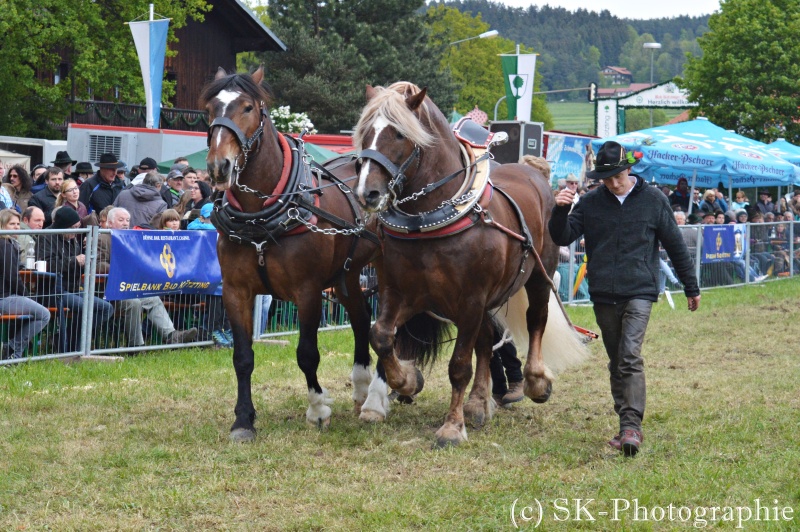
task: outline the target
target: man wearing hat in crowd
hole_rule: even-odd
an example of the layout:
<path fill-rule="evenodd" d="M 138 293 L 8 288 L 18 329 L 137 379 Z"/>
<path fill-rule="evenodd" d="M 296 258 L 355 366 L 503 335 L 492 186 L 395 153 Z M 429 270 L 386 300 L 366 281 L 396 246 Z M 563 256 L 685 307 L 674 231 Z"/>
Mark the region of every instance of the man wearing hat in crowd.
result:
<path fill-rule="evenodd" d="M 761 214 L 765 215 L 769 212 L 775 212 L 775 206 L 771 199 L 771 194 L 768 189 L 763 189 L 759 191 L 759 198 L 757 202 L 757 207 Z"/>
<path fill-rule="evenodd" d="M 92 165 L 88 162 L 80 162 L 74 169 L 72 177 L 76 182 L 80 186 L 92 176 L 94 172 Z"/>
<path fill-rule="evenodd" d="M 69 155 L 67 151 L 58 151 L 55 160 L 51 161 L 52 164 L 62 170 L 64 175 L 64 180 L 71 178 L 72 166 L 77 164 L 77 161 L 72 159 Z"/>
<path fill-rule="evenodd" d="M 184 178 L 181 170 L 173 166 L 173 169 L 167 175 L 167 187 L 162 187 L 161 192 L 162 197 L 166 203 L 168 208 L 172 208 L 179 203 L 181 197 L 184 192 L 183 187 Z"/>
<path fill-rule="evenodd" d="M 94 175 L 80 186 L 80 192 L 79 201 L 86 205 L 89 212 L 101 212 L 106 206 L 111 205 L 116 198 L 123 189 L 123 182 L 117 177 L 116 172 L 122 165 L 117 159 L 116 155 L 111 153 L 101 154 L 99 162 L 96 165 L 98 170 Z"/>
<path fill-rule="evenodd" d="M 157 163 L 154 159 L 149 157 L 145 157 L 138 165 L 138 174 L 131 180 L 131 184 L 135 186 L 141 184 L 146 174 L 151 171 L 157 171 Z"/>
<path fill-rule="evenodd" d="M 643 179 L 630 175 L 629 169 L 639 161 L 618 143 L 609 140 L 598 150 L 594 170 L 587 173 L 587 178 L 603 181 L 600 187 L 585 194 L 570 213 L 575 192 L 566 188 L 558 193 L 548 228 L 556 245 L 567 246 L 583 235 L 588 262 L 587 275 L 590 298 L 608 356 L 612 399 L 620 421 L 620 432 L 608 443 L 626 456 L 635 456 L 642 442 L 642 421 L 644 416 L 646 391 L 642 347 L 652 305 L 659 298 L 659 242 L 665 249 L 684 288 L 690 312 L 699 309 L 700 294 L 692 259 L 676 223 L 668 200 L 658 189 L 647 185 Z"/>

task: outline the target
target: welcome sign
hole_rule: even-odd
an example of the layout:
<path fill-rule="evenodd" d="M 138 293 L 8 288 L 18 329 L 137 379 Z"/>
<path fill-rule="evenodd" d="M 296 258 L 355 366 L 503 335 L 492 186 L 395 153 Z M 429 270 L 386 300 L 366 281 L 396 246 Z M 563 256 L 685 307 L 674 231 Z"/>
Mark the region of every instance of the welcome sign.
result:
<path fill-rule="evenodd" d="M 221 274 L 216 249 L 217 231 L 160 231 L 116 230 L 111 233 L 111 258 L 105 296 L 106 300 L 121 300 L 173 294 L 215 294 L 221 283 Z"/>

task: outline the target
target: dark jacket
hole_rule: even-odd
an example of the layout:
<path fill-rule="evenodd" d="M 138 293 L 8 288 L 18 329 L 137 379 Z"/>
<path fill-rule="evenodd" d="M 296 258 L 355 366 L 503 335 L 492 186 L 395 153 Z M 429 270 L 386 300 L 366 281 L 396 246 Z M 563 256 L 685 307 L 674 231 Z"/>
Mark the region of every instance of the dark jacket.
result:
<path fill-rule="evenodd" d="M 165 202 L 168 208 L 173 208 L 180 202 L 181 194 L 176 190 L 172 189 L 169 185 L 166 184 L 162 186 L 160 193 L 162 198 Z"/>
<path fill-rule="evenodd" d="M 692 259 L 675 221 L 667 198 L 657 188 L 648 186 L 640 177 L 621 206 L 619 200 L 604 185 L 584 195 L 570 213 L 570 206 L 555 206 L 548 226 L 550 234 L 556 244 L 566 246 L 583 235 L 588 260 L 587 276 L 591 301 L 601 303 L 620 303 L 633 299 L 657 301 L 659 290 L 659 241 L 667 252 L 688 297 L 700 295 Z"/>
<path fill-rule="evenodd" d="M 2 282 L 0 289 L 0 298 L 4 298 L 12 295 L 25 296 L 27 295 L 24 283 L 21 281 L 19 273 L 19 249 L 16 239 L 12 238 L 0 238 L 0 263 Z"/>
<path fill-rule="evenodd" d="M 47 264 L 47 271 L 60 274 L 62 287 L 68 292 L 76 293 L 80 291 L 83 268 L 78 262 L 76 257 L 83 253 L 82 243 L 83 235 L 79 235 L 74 238 L 64 238 L 65 234 L 44 234 L 40 240 L 37 249 L 37 260 L 45 260 Z"/>
<path fill-rule="evenodd" d="M 89 213 L 102 211 L 106 206 L 111 205 L 123 189 L 124 185 L 123 181 L 115 177 L 114 181 L 110 184 L 103 180 L 98 172 L 80 186 L 80 192 L 79 201 L 86 205 Z"/>
<path fill-rule="evenodd" d="M 31 197 L 28 203 L 28 206 L 35 206 L 39 208 L 44 212 L 45 218 L 44 227 L 46 228 L 50 226 L 52 222 L 51 216 L 57 197 L 50 189 L 49 187 L 45 187 Z"/>
<path fill-rule="evenodd" d="M 114 206 L 125 208 L 130 214 L 130 223 L 131 227 L 141 226 L 145 224 L 149 224 L 155 215 L 162 212 L 167 209 L 167 205 L 160 194 L 159 190 L 149 185 L 140 184 L 121 192 L 114 202 Z"/>

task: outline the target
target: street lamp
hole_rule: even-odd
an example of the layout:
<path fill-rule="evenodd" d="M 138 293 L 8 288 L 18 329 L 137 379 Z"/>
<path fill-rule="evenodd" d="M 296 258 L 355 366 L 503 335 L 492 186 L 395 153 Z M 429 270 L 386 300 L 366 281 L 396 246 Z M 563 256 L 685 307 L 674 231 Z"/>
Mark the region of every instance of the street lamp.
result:
<path fill-rule="evenodd" d="M 651 51 L 650 84 L 652 88 L 653 82 L 654 55 L 656 49 L 660 49 L 662 45 L 657 42 L 647 42 L 643 43 L 643 49 L 650 49 Z M 653 113 L 651 107 L 650 112 L 650 127 L 653 128 Z"/>
<path fill-rule="evenodd" d="M 455 44 L 475 39 L 480 39 L 496 37 L 500 33 L 496 30 L 489 30 L 478 35 L 471 37 L 459 40 L 449 43 L 449 45 L 455 45 Z"/>

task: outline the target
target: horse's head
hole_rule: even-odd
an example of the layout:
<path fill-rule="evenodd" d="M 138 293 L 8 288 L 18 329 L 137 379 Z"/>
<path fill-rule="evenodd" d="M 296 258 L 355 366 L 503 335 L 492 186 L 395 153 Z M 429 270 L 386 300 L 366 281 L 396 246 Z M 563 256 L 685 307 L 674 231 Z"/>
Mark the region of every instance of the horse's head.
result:
<path fill-rule="evenodd" d="M 362 113 L 354 133 L 354 146 L 360 151 L 356 167 L 359 179 L 355 191 L 356 198 L 368 212 L 376 212 L 388 208 L 390 200 L 399 196 L 408 177 L 413 176 L 420 168 L 421 149 L 434 145 L 435 138 L 424 124 L 429 120 L 426 98 L 426 90 L 406 82 L 398 82 L 387 88 L 367 86 L 366 94 L 368 102 Z"/>
<path fill-rule="evenodd" d="M 263 77 L 263 70 L 260 66 L 252 75 L 227 74 L 221 67 L 217 72 L 214 81 L 205 87 L 200 98 L 202 106 L 206 108 L 211 124 L 208 131 L 208 154 L 206 159 L 210 178 L 217 190 L 225 190 L 231 186 L 237 173 L 243 170 L 247 163 L 249 152 L 260 140 L 265 127 L 271 127 L 266 104 L 269 100 L 268 92 L 262 87 Z"/>

